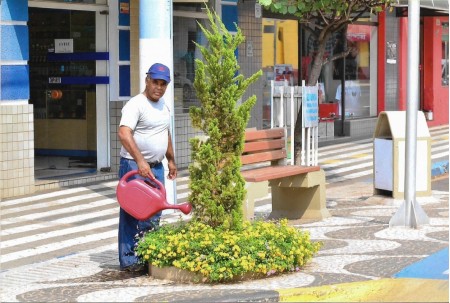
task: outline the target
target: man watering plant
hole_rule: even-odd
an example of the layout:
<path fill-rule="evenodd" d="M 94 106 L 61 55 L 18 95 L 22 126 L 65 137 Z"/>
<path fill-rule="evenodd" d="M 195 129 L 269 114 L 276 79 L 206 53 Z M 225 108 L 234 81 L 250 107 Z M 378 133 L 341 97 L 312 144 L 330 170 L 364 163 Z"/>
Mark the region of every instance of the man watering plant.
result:
<path fill-rule="evenodd" d="M 168 67 L 159 63 L 155 63 L 149 68 L 145 82 L 146 86 L 144 91 L 129 100 L 122 109 L 122 117 L 119 125 L 118 136 L 122 144 L 119 174 L 120 178 L 132 170 L 137 170 L 140 176 L 151 179 L 155 178 L 164 184 L 164 168 L 162 162 L 165 156 L 168 161 L 168 178 L 172 180 L 177 177 L 177 168 L 175 162 L 171 136 L 169 129 L 170 123 L 170 111 L 163 98 L 165 92 L 170 81 L 170 71 Z M 144 221 L 139 221 L 120 208 L 120 212 L 118 236 L 119 246 L 119 260 L 121 270 L 136 271 L 145 270 L 144 265 L 138 263 L 138 258 L 135 254 L 134 249 L 135 245 L 138 240 L 137 236 L 155 228 L 159 225 L 161 212 Z"/>

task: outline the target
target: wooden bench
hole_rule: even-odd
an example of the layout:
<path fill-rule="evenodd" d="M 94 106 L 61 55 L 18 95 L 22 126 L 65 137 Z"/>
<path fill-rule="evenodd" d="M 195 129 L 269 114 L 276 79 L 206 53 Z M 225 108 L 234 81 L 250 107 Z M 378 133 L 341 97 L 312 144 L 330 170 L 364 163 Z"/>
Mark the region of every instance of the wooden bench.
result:
<path fill-rule="evenodd" d="M 272 197 L 272 212 L 269 218 L 276 219 L 286 218 L 291 220 L 304 219 L 322 219 L 331 216 L 326 208 L 325 187 L 325 172 L 318 166 L 299 166 L 286 164 L 286 146 L 285 131 L 282 127 L 273 129 L 261 130 L 248 129 L 245 133 L 245 143 L 243 153 L 241 157 L 242 169 L 242 175 L 246 182 L 247 196 L 244 202 L 244 217 L 248 220 L 254 219 L 254 205 L 255 199 L 262 198 L 268 195 L 270 185 Z"/>

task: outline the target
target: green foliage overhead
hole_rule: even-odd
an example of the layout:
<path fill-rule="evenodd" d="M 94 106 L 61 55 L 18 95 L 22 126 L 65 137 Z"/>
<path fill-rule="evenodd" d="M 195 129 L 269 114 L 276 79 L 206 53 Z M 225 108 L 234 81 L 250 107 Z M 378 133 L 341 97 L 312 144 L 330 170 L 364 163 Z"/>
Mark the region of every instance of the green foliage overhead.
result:
<path fill-rule="evenodd" d="M 256 96 L 251 96 L 248 100 L 240 101 L 247 88 L 263 74 L 261 70 L 246 79 L 243 75 L 239 73 L 240 67 L 234 52 L 245 39 L 240 29 L 236 25 L 236 33 L 232 35 L 227 30 L 217 14 L 207 9 L 209 20 L 209 28 L 199 25 L 208 42 L 207 46 L 196 44 L 202 55 L 204 60 L 195 59 L 196 69 L 194 87 L 201 106 L 190 108 L 190 116 L 194 127 L 202 130 L 207 138 L 203 141 L 197 138 L 191 140 L 192 163 L 189 167 L 191 192 L 188 199 L 193 206 L 193 218 L 213 227 L 222 226 L 229 228 L 234 228 L 240 226 L 243 220 L 242 205 L 245 195 L 245 182 L 240 173 L 241 164 L 239 159 L 243 149 L 244 132 L 250 116 L 250 112 L 256 101 Z"/>
<path fill-rule="evenodd" d="M 313 18 L 321 18 L 324 20 L 328 20 L 330 24 L 336 20 L 354 20 L 358 18 L 358 14 L 369 11 L 373 13 L 379 12 L 383 10 L 385 6 L 389 6 L 392 0 L 257 0 L 261 5 L 273 12 L 284 14 L 288 14 L 296 16 L 299 20 L 307 22 Z"/>

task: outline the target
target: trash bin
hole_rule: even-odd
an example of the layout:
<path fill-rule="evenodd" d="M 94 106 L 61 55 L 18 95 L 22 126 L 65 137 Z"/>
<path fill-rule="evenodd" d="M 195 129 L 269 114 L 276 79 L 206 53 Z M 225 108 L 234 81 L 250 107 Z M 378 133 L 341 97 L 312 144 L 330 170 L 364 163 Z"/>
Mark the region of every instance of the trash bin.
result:
<path fill-rule="evenodd" d="M 373 153 L 374 163 L 374 194 L 391 195 L 396 199 L 404 199 L 405 165 L 406 135 L 406 111 L 386 111 L 380 113 L 377 122 L 374 135 Z M 416 196 L 431 196 L 431 139 L 427 124 L 423 112 L 419 111 L 417 119 L 416 186 Z"/>

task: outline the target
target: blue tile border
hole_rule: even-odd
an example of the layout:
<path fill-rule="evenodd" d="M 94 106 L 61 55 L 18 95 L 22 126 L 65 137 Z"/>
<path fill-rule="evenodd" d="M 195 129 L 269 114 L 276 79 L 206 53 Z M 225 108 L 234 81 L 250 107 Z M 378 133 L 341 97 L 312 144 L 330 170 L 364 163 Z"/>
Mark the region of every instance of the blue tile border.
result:
<path fill-rule="evenodd" d="M 417 262 L 410 265 L 394 275 L 393 278 L 414 278 L 431 279 L 448 280 L 449 278 L 448 272 L 449 268 L 449 249 L 445 248 Z"/>
<path fill-rule="evenodd" d="M 449 169 L 449 161 L 442 161 L 438 162 L 432 163 L 431 174 L 432 177 L 434 177 L 448 173 Z"/>

